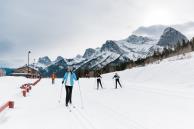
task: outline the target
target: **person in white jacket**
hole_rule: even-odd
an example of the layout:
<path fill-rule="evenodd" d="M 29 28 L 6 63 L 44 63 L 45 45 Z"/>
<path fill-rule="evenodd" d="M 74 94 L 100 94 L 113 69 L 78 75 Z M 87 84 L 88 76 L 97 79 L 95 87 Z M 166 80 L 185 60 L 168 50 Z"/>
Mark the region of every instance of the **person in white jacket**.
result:
<path fill-rule="evenodd" d="M 66 94 L 66 105 L 67 107 L 69 103 L 72 104 L 72 92 L 74 84 L 74 81 L 77 80 L 76 74 L 73 72 L 73 68 L 72 67 L 68 67 L 67 71 L 64 76 L 62 83 L 63 84 L 65 84 Z"/>

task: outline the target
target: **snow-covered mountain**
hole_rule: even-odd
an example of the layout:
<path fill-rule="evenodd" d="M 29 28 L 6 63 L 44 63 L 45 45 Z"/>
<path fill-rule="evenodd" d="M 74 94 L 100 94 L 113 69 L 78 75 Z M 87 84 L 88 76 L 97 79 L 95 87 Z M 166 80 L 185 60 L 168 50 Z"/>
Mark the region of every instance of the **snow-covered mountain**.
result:
<path fill-rule="evenodd" d="M 151 56 L 154 52 L 154 51 L 158 50 L 162 51 L 164 46 L 170 45 L 174 45 L 179 42 L 182 42 L 183 40 L 187 41 L 188 39 L 180 32 L 170 27 L 169 27 L 163 30 L 163 32 L 159 39 L 155 38 L 152 38 L 144 36 L 131 35 L 127 38 L 122 40 L 115 41 L 117 40 L 108 40 L 99 48 L 95 48 L 97 49 L 90 48 L 86 49 L 86 50 L 83 56 L 79 55 L 74 58 L 70 59 L 66 59 L 60 56 L 54 61 L 50 62 L 49 58 L 47 57 L 40 58 L 39 62 L 37 63 L 44 63 L 42 64 L 49 66 L 45 68 L 48 72 L 52 68 L 52 71 L 57 71 L 53 69 L 60 69 L 64 68 L 68 65 L 73 65 L 76 69 L 80 68 L 84 69 L 93 70 L 100 69 L 111 63 L 112 64 L 116 64 L 129 61 L 135 61 L 140 58 L 146 58 L 147 56 Z"/>
<path fill-rule="evenodd" d="M 60 62 L 58 61 L 65 59 L 61 56 L 58 56 L 55 60 L 55 62 Z"/>
<path fill-rule="evenodd" d="M 83 56 L 83 58 L 89 59 L 87 58 L 89 58 L 95 54 L 96 50 L 91 48 L 90 48 L 86 49 L 86 50 Z"/>
<path fill-rule="evenodd" d="M 107 41 L 106 42 L 106 43 L 102 45 L 101 50 L 101 52 L 110 52 L 118 54 L 122 54 L 126 52 L 120 47 L 119 46 L 116 42 L 116 41 L 109 40 Z"/>
<path fill-rule="evenodd" d="M 44 68 L 52 64 L 52 62 L 48 56 L 43 56 L 45 57 L 41 57 L 37 60 L 39 61 L 35 64 L 37 67 L 43 67 Z"/>
<path fill-rule="evenodd" d="M 158 45 L 163 46 L 172 45 L 170 46 L 175 45 L 179 42 L 180 43 L 182 43 L 184 39 L 185 43 L 186 42 L 189 40 L 181 33 L 174 29 L 170 27 L 169 27 L 165 29 L 164 32 L 160 38 L 159 43 L 158 41 Z"/>

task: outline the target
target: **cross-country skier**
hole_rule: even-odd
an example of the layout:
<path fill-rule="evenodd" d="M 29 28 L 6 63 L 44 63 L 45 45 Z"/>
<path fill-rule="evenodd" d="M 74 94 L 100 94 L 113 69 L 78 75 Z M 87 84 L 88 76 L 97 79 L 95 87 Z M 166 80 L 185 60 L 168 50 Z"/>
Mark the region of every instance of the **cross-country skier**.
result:
<path fill-rule="evenodd" d="M 103 89 L 101 81 L 101 77 L 102 78 L 100 74 L 98 72 L 97 77 L 97 91 L 99 89 L 99 85 L 100 85 L 102 89 Z"/>
<path fill-rule="evenodd" d="M 52 85 L 53 84 L 55 83 L 55 79 L 56 77 L 55 73 L 52 73 L 51 77 L 52 81 Z"/>
<path fill-rule="evenodd" d="M 73 71 L 73 67 L 69 66 L 67 69 L 67 71 L 64 76 L 62 83 L 63 84 L 65 84 L 66 92 L 66 106 L 68 106 L 68 104 L 72 104 L 72 92 L 74 84 L 74 81 L 78 80 L 77 79 L 76 75 Z"/>
<path fill-rule="evenodd" d="M 120 77 L 116 72 L 113 78 L 114 79 L 115 79 L 116 86 L 115 89 L 117 89 L 117 82 L 119 84 L 122 89 L 122 87 L 120 83 L 120 79 L 119 81 Z"/>

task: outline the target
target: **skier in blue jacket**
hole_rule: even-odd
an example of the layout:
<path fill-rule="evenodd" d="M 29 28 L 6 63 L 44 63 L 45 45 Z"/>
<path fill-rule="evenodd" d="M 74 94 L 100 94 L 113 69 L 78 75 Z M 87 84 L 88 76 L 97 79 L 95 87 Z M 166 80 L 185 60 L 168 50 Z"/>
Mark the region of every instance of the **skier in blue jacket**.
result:
<path fill-rule="evenodd" d="M 64 76 L 62 83 L 63 84 L 65 84 L 66 94 L 66 105 L 67 107 L 69 103 L 72 104 L 72 92 L 74 84 L 74 81 L 77 80 L 76 74 L 73 72 L 73 67 L 69 67 L 68 66 L 67 71 Z"/>

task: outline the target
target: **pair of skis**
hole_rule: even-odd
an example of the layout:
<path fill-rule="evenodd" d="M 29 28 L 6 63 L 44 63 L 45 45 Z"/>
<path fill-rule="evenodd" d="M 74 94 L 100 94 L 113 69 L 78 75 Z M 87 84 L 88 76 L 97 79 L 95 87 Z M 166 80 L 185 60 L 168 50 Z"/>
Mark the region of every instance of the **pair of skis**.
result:
<path fill-rule="evenodd" d="M 76 109 L 76 106 L 72 105 L 74 106 L 68 106 L 66 107 L 69 112 L 72 112 L 72 109 Z"/>
<path fill-rule="evenodd" d="M 74 105 L 70 105 L 66 106 L 64 105 L 65 108 L 68 109 L 69 112 L 73 111 L 71 110 L 74 109 L 77 107 Z M 61 102 L 61 100 L 58 100 L 59 105 Z"/>

